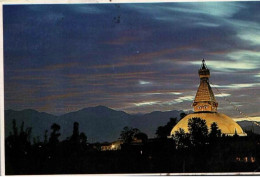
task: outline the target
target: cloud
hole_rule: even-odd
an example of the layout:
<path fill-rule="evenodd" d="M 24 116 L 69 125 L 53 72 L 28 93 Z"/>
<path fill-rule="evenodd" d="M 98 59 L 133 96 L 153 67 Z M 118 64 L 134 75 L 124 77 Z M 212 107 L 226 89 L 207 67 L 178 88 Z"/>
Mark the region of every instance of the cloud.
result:
<path fill-rule="evenodd" d="M 196 95 L 189 95 L 185 96 L 182 96 L 177 98 L 172 101 L 165 102 L 162 104 L 168 104 L 169 105 L 176 104 L 186 101 L 190 101 L 194 100 L 195 96 Z"/>
<path fill-rule="evenodd" d="M 205 58 L 208 66 L 211 71 L 211 79 L 216 87 L 224 91 L 223 95 L 218 94 L 214 95 L 220 98 L 224 95 L 233 100 L 250 114 L 259 115 L 258 107 L 259 83 L 259 48 L 259 2 L 175 2 L 173 3 L 156 3 L 120 4 L 120 8 L 114 4 L 98 4 L 11 6 L 7 5 L 3 7 L 4 19 L 4 50 L 5 102 L 6 108 L 39 108 L 47 110 L 51 107 L 57 108 L 61 112 L 66 110 L 61 107 L 68 105 L 78 109 L 89 106 L 104 105 L 134 113 L 139 112 L 150 112 L 155 110 L 192 109 L 190 105 L 195 96 L 199 80 L 197 72 L 201 64 L 201 59 Z M 222 111 L 233 114 L 232 107 L 223 107 Z M 114 18 L 120 16 L 120 23 L 115 23 Z"/>
<path fill-rule="evenodd" d="M 104 9 L 100 8 L 101 6 L 102 5 L 98 6 L 97 6 L 94 4 L 88 4 L 90 5 L 78 6 L 71 6 L 75 12 L 77 12 L 85 14 L 99 14 L 107 12 Z"/>
<path fill-rule="evenodd" d="M 121 57 L 123 58 L 119 60 L 120 61 L 112 64 L 104 65 L 89 66 L 91 67 L 89 68 L 95 68 L 99 69 L 104 68 L 109 68 L 113 67 L 114 68 L 118 67 L 135 66 L 149 65 L 150 64 L 155 60 L 158 62 L 160 62 L 161 61 L 157 59 L 166 55 L 173 54 L 176 52 L 179 52 L 187 50 L 195 46 L 193 46 L 187 45 L 189 46 L 184 46 L 172 48 L 164 49 L 150 52 L 142 53 L 138 53 L 133 55 Z M 163 60 L 162 58 L 161 60 Z"/>
<path fill-rule="evenodd" d="M 197 25 L 207 27 L 217 27 L 221 26 L 218 24 L 206 22 L 196 22 L 198 23 L 194 23 Z"/>
<path fill-rule="evenodd" d="M 231 96 L 231 94 L 226 93 L 222 93 L 220 94 L 215 94 L 215 97 L 224 97 Z"/>
<path fill-rule="evenodd" d="M 152 83 L 148 81 L 144 81 L 140 80 L 139 83 L 141 85 L 148 85 Z"/>
<path fill-rule="evenodd" d="M 260 117 L 250 117 L 246 118 L 232 118 L 233 120 L 237 122 L 244 121 L 253 121 L 260 122 Z"/>
<path fill-rule="evenodd" d="M 240 50 L 241 51 L 232 52 L 226 55 L 236 62 L 242 62 L 240 63 L 248 66 L 252 66 L 247 68 L 250 69 L 260 68 L 259 67 L 259 62 L 260 52 L 256 51 Z"/>
<path fill-rule="evenodd" d="M 243 6 L 237 3 L 231 2 L 206 2 L 198 3 L 194 2 L 196 3 L 184 3 L 180 5 L 183 7 L 179 8 L 173 8 L 173 10 L 178 11 L 180 11 L 184 13 L 199 14 L 203 14 L 207 15 L 212 16 L 223 18 L 231 17 L 242 8 L 243 8 Z"/>
<path fill-rule="evenodd" d="M 253 76 L 255 77 L 260 77 L 260 73 L 259 73 L 255 75 Z"/>
<path fill-rule="evenodd" d="M 58 70 L 69 69 L 73 67 L 77 67 L 81 65 L 80 64 L 76 62 L 71 62 L 73 63 L 68 63 L 54 64 L 46 66 L 44 66 L 40 68 L 30 68 L 18 70 L 15 70 L 15 72 L 43 72 L 54 71 Z"/>
<path fill-rule="evenodd" d="M 221 88 L 225 88 L 236 89 L 245 88 L 256 87 L 260 86 L 260 83 L 240 83 L 242 84 L 237 84 L 223 85 L 217 85 L 211 84 L 212 87 Z"/>
<path fill-rule="evenodd" d="M 148 102 L 144 102 L 134 103 L 134 105 L 139 107 L 140 106 L 147 106 L 154 105 L 159 103 L 159 101 L 152 101 Z"/>
<path fill-rule="evenodd" d="M 182 93 L 181 92 L 177 92 L 167 91 L 165 92 L 162 91 L 158 92 L 154 92 L 146 93 L 148 92 L 142 93 L 137 93 L 143 96 L 152 95 L 181 95 Z"/>
<path fill-rule="evenodd" d="M 231 72 L 235 70 L 249 70 L 258 68 L 258 66 L 252 63 L 249 62 L 251 61 L 243 60 L 237 60 L 236 62 L 228 61 L 219 61 L 211 60 L 207 60 L 206 62 L 208 66 L 209 64 L 211 69 L 212 68 L 214 70 L 227 72 Z M 201 63 L 200 61 L 191 61 L 190 63 L 198 66 L 202 64 Z"/>

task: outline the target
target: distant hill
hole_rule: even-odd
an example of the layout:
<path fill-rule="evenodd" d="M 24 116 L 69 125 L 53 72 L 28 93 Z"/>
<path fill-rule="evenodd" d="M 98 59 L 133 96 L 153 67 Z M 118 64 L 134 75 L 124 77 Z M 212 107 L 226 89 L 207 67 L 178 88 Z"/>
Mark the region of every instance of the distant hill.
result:
<path fill-rule="evenodd" d="M 237 123 L 242 127 L 244 131 L 249 130 L 253 130 L 254 133 L 260 134 L 260 127 L 252 123 L 252 121 L 238 121 Z M 258 123 L 260 123 L 259 121 Z"/>
<path fill-rule="evenodd" d="M 40 112 L 30 109 L 26 109 L 21 111 L 7 110 L 5 112 L 5 136 L 8 136 L 9 134 L 12 130 L 12 120 L 15 119 L 19 132 L 20 130 L 20 126 L 22 122 L 24 122 L 24 126 L 25 128 L 29 127 L 33 127 L 32 132 L 33 130 L 32 135 L 33 137 L 42 136 L 44 135 L 44 131 L 49 128 L 52 124 L 54 121 L 55 123 L 57 119 L 58 121 L 58 117 L 53 115 L 42 112 Z"/>
<path fill-rule="evenodd" d="M 129 124 L 130 126 L 135 127 L 146 133 L 149 137 L 150 138 L 151 138 L 155 137 L 155 133 L 158 127 L 164 125 L 166 125 L 170 118 L 174 118 L 175 116 L 179 121 L 180 117 L 180 113 L 183 113 L 183 111 L 180 111 L 175 110 L 171 111 L 168 111 L 164 112 L 160 111 L 156 111 L 146 114 L 139 116 L 132 117 L 131 121 Z"/>
<path fill-rule="evenodd" d="M 58 123 L 61 127 L 61 140 L 64 139 L 72 134 L 73 125 L 74 121 L 79 123 L 79 128 L 80 132 L 84 132 L 87 136 L 90 142 L 99 142 L 112 141 L 117 140 L 123 127 L 128 126 L 132 127 L 137 128 L 144 132 L 151 138 L 155 136 L 155 132 L 158 126 L 164 125 L 168 122 L 170 117 L 177 117 L 179 120 L 179 115 L 184 111 L 169 111 L 165 112 L 157 111 L 151 113 L 140 115 L 134 115 L 128 114 L 122 111 L 117 111 L 104 106 L 96 106 L 82 109 L 78 111 L 68 113 L 60 116 L 56 116 L 42 112 L 40 112 L 30 109 L 20 111 L 8 110 L 5 111 L 5 135 L 8 136 L 10 131 L 12 131 L 12 120 L 15 119 L 17 123 L 18 129 L 24 120 L 25 127 L 32 127 L 32 137 L 36 137 L 39 136 L 41 140 L 45 132 L 46 128 L 50 134 L 50 128 L 53 123 Z"/>

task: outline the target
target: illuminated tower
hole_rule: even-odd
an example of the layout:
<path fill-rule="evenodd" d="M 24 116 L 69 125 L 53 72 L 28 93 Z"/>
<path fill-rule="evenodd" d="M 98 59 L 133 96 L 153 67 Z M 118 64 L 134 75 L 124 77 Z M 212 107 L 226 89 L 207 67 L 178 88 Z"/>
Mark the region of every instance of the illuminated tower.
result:
<path fill-rule="evenodd" d="M 208 68 L 206 66 L 205 61 L 203 58 L 201 67 L 198 72 L 200 79 L 200 84 L 196 94 L 194 102 L 193 101 L 194 112 L 208 111 L 211 112 L 217 112 L 218 103 L 217 103 L 212 90 L 209 83 L 210 72 Z"/>

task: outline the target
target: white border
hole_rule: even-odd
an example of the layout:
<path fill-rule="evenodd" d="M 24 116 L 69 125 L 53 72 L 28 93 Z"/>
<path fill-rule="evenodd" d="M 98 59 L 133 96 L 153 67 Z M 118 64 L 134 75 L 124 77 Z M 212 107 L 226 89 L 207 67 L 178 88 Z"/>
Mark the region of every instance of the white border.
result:
<path fill-rule="evenodd" d="M 3 23 L 2 2 L 0 5 L 0 14 L 1 12 L 0 19 L 0 132 L 1 130 L 0 137 L 0 158 L 1 156 L 0 163 L 0 174 L 3 175 L 5 174 L 5 155 L 4 136 L 4 80 L 3 56 Z"/>
<path fill-rule="evenodd" d="M 218 2 L 225 1 L 260 1 L 258 0 L 110 0 L 112 1 L 108 0 L 26 0 L 20 0 L 22 1 L 16 0 L 0 0 L 0 3 L 3 4 L 78 4 L 85 3 L 83 4 L 100 3 L 155 3 L 174 2 L 205 2 L 210 1 L 215 2 L 220 1 Z"/>
<path fill-rule="evenodd" d="M 45 0 L 21 0 L 23 1 L 15 0 L 0 0 L 0 132 L 1 130 L 0 137 L 0 158 L 1 156 L 0 163 L 0 175 L 3 176 L 5 175 L 5 148 L 4 143 L 5 137 L 4 132 L 5 134 L 4 127 L 4 81 L 3 46 L 3 5 L 25 4 L 82 4 L 91 4 L 106 3 L 110 4 L 117 3 L 153 3 L 176 2 L 194 2 L 217 1 L 247 1 L 245 0 L 160 0 L 162 1 L 156 0 L 100 0 Z M 93 175 L 95 174 L 84 175 L 91 176 L 126 176 L 124 175 L 131 176 L 148 176 L 146 175 L 153 176 L 166 176 L 170 175 L 175 176 L 201 176 L 199 175 L 208 176 L 212 175 L 216 176 L 237 175 L 260 175 L 260 172 L 241 172 L 227 173 L 222 173 L 156 173 L 134 174 L 103 174 Z M 251 1 L 260 1 L 258 0 L 248 0 Z M 76 176 L 82 176 L 81 174 Z M 50 176 L 48 175 L 42 175 L 45 176 Z M 69 176 L 67 175 L 61 175 L 64 176 Z M 60 174 L 56 176 L 61 176 Z"/>

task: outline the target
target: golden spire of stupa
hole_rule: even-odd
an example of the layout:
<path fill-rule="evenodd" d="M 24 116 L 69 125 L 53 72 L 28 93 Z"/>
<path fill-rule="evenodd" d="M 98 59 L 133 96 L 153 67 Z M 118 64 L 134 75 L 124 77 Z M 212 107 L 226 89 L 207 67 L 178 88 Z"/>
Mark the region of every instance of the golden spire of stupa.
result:
<path fill-rule="evenodd" d="M 200 84 L 196 94 L 194 102 L 193 101 L 194 112 L 217 112 L 218 103 L 217 103 L 213 92 L 210 86 L 209 82 L 210 72 L 205 63 L 205 61 L 203 58 L 201 67 L 198 72 L 200 79 Z"/>

